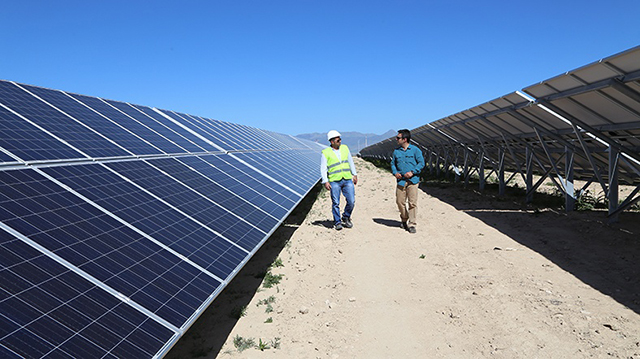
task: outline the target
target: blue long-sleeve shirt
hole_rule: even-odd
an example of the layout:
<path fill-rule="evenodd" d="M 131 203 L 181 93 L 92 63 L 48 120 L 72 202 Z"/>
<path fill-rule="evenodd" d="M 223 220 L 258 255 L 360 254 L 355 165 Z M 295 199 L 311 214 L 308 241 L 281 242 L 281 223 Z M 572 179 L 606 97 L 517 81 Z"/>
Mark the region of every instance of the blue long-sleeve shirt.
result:
<path fill-rule="evenodd" d="M 409 144 L 406 150 L 402 147 L 395 149 L 392 156 L 391 165 L 392 172 L 394 175 L 398 173 L 402 175 L 408 172 L 412 172 L 415 175 L 409 179 L 404 178 L 404 177 L 397 181 L 399 186 L 405 186 L 407 180 L 414 184 L 419 183 L 419 177 L 418 175 L 425 165 L 424 157 L 421 150 L 416 146 Z"/>

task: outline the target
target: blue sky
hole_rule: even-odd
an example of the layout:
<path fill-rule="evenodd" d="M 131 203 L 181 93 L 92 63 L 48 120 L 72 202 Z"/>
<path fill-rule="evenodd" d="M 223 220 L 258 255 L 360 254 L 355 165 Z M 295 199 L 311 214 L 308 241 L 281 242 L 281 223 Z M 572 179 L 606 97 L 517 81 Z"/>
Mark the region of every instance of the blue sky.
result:
<path fill-rule="evenodd" d="M 189 113 L 294 135 L 333 129 L 380 134 L 390 129 L 415 128 L 635 46 L 640 45 L 640 1 L 466 1 L 306 1 L 261 0 L 257 1 L 134 1 L 44 1 L 4 1 L 0 15 L 0 79 Z"/>

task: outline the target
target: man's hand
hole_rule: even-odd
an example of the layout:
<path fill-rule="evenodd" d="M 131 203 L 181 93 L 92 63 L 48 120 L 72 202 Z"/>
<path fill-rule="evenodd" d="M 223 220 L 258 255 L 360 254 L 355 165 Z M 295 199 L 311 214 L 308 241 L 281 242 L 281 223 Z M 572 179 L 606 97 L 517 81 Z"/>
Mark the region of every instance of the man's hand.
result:
<path fill-rule="evenodd" d="M 325 188 L 330 191 L 331 189 L 331 187 L 330 182 L 325 182 L 324 185 Z"/>
<path fill-rule="evenodd" d="M 396 173 L 395 176 L 398 180 L 402 179 L 403 176 L 399 173 Z"/>
<path fill-rule="evenodd" d="M 414 176 L 413 172 L 412 171 L 408 171 L 410 172 L 405 173 L 404 177 L 408 179 Z"/>
<path fill-rule="evenodd" d="M 358 181 L 358 180 L 357 176 L 353 176 L 353 184 L 356 185 Z"/>

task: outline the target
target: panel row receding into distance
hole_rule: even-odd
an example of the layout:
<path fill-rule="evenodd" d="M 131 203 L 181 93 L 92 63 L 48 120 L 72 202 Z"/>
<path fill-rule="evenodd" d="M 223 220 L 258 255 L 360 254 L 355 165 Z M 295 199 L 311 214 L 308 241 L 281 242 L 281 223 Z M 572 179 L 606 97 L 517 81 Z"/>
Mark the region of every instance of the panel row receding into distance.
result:
<path fill-rule="evenodd" d="M 473 174 L 477 176 L 480 188 L 484 188 L 487 176 L 496 175 L 499 193 L 504 195 L 507 183 L 519 175 L 526 185 L 526 201 L 531 202 L 537 189 L 547 178 L 565 198 L 565 211 L 573 210 L 582 196 L 590 194 L 590 186 L 598 187 L 595 193 L 602 193 L 607 203 L 609 223 L 617 221 L 619 214 L 640 202 L 640 46 L 639 46 L 528 87 L 412 130 L 412 140 L 421 147 L 427 160 L 427 171 L 455 175 L 456 180 L 463 180 L 468 183 Z M 389 160 L 396 143 L 392 138 L 362 149 L 361 156 Z M 619 183 L 636 187 L 629 191 L 620 191 Z M 507 178 L 504 171 L 512 171 L 511 176 Z M 533 174 L 541 176 L 534 183 Z M 575 180 L 585 181 L 579 187 Z"/>
<path fill-rule="evenodd" d="M 319 180 L 319 146 L 315 143 L 259 129 L 186 114 L 9 82 L 0 80 L 0 302 L 0 357 L 157 357 L 165 354 L 292 210 Z"/>

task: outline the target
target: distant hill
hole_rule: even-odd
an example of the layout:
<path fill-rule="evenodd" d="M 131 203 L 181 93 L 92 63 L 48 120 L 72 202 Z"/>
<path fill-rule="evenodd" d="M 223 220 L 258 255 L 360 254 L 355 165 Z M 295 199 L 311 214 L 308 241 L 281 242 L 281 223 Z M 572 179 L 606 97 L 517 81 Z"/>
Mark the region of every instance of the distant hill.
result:
<path fill-rule="evenodd" d="M 370 133 L 350 132 L 344 132 L 340 131 L 343 144 L 347 145 L 352 153 L 358 153 L 360 149 L 391 137 L 395 136 L 398 133 L 394 130 L 390 130 L 380 135 Z M 329 142 L 326 137 L 326 132 L 321 133 L 309 133 L 296 135 L 296 137 L 316 142 L 329 147 Z"/>

